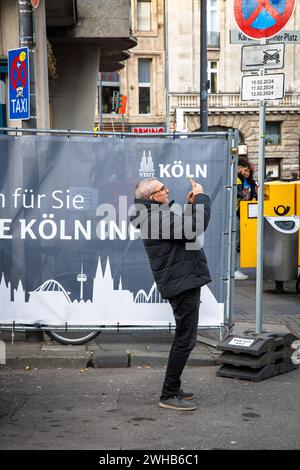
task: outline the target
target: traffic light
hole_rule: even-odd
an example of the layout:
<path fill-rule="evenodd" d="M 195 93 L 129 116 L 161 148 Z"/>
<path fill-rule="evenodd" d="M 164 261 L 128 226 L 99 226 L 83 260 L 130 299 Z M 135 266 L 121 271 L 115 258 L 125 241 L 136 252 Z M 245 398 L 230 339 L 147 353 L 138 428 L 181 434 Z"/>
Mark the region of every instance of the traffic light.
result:
<path fill-rule="evenodd" d="M 123 95 L 120 95 L 120 101 L 118 111 L 119 114 L 125 114 L 126 110 L 127 96 Z"/>

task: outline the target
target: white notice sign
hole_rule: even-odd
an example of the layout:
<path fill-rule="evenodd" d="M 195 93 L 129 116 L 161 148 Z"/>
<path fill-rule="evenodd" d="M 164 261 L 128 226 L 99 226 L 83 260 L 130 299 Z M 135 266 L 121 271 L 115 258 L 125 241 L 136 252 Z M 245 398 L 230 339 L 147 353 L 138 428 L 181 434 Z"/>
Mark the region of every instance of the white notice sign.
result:
<path fill-rule="evenodd" d="M 254 340 L 242 338 L 234 338 L 228 343 L 231 345 L 242 346 L 246 347 L 250 347 L 254 341 Z"/>
<path fill-rule="evenodd" d="M 249 203 L 248 206 L 248 218 L 250 219 L 259 217 L 258 216 L 258 207 L 257 203 Z"/>
<path fill-rule="evenodd" d="M 242 47 L 242 56 L 241 69 L 242 71 L 264 69 L 278 69 L 283 68 L 284 64 L 284 52 L 285 46 L 282 42 L 278 44 L 249 45 Z"/>
<path fill-rule="evenodd" d="M 241 97 L 242 101 L 272 100 L 281 99 L 284 97 L 284 79 L 285 75 L 282 73 L 277 74 L 257 75 L 242 76 L 242 88 Z"/>

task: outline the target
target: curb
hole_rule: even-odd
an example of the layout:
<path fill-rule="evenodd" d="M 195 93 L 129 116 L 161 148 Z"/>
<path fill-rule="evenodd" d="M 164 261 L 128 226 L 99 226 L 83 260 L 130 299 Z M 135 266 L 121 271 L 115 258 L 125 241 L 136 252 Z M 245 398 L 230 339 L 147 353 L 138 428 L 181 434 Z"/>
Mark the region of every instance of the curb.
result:
<path fill-rule="evenodd" d="M 79 357 L 68 357 L 46 356 L 30 356 L 26 357 L 26 356 L 11 358 L 7 358 L 6 364 L 0 365 L 0 370 L 8 368 L 11 369 L 46 369 L 69 368 L 82 369 L 87 367 L 89 359 L 90 358 L 86 355 Z"/>
<path fill-rule="evenodd" d="M 83 369 L 89 367 L 97 369 L 104 368 L 151 367 L 166 367 L 169 355 L 160 353 L 145 353 L 140 351 L 132 350 L 131 351 L 117 352 L 98 351 L 93 353 L 88 353 L 73 355 L 68 355 L 60 356 L 52 354 L 47 356 L 41 354 L 37 355 L 13 357 L 7 357 L 6 364 L 0 364 L 0 370 L 5 369 L 55 369 L 60 368 Z M 189 358 L 186 366 L 194 367 L 217 366 L 216 358 L 206 355 L 195 355 Z"/>
<path fill-rule="evenodd" d="M 91 359 L 89 365 L 95 368 L 115 368 L 130 367 L 130 355 L 127 351 L 114 353 L 116 352 L 100 351 L 95 352 L 91 353 Z"/>
<path fill-rule="evenodd" d="M 140 351 L 132 350 L 130 351 L 131 359 L 131 367 L 165 367 L 167 364 L 169 353 L 164 353 L 166 354 L 152 352 L 146 354 Z M 216 365 L 216 359 L 208 355 L 194 354 L 188 359 L 187 366 L 193 367 L 214 366 Z"/>
<path fill-rule="evenodd" d="M 129 348 L 122 350 L 115 350 L 109 351 L 100 349 L 96 350 L 88 350 L 86 346 L 71 346 L 49 345 L 45 344 L 35 346 L 25 343 L 22 346 L 19 342 L 17 350 L 11 348 L 7 351 L 6 360 L 6 364 L 0 364 L 0 370 L 7 368 L 12 369 L 55 369 L 60 368 L 83 369 L 88 367 L 97 368 L 159 367 L 166 367 L 169 355 L 169 351 L 147 351 L 139 349 Z M 194 350 L 189 359 L 187 365 L 193 367 L 215 366 L 218 355 L 207 353 Z"/>

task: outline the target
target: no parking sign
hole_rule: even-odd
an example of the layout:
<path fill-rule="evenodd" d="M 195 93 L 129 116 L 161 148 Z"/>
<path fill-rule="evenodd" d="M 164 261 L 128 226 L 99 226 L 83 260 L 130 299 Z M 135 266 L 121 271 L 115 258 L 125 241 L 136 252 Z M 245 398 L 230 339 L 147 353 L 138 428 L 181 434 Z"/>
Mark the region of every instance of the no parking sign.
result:
<path fill-rule="evenodd" d="M 234 9 L 235 18 L 238 26 L 243 33 L 247 36 L 255 39 L 266 38 L 270 38 L 276 35 L 285 27 L 292 15 L 295 7 L 295 0 L 235 0 Z"/>
<path fill-rule="evenodd" d="M 30 118 L 30 91 L 29 82 L 30 84 L 29 75 L 29 51 L 27 46 L 22 48 L 8 50 L 8 66 L 9 88 L 9 120 L 24 120 Z"/>

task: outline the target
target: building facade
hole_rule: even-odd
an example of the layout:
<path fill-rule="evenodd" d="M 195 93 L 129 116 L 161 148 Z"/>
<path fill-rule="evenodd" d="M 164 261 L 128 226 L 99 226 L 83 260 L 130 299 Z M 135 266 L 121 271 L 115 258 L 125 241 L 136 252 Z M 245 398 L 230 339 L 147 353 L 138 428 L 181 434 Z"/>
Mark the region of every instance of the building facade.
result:
<path fill-rule="evenodd" d="M 242 75 L 241 68 L 241 44 L 231 44 L 230 33 L 238 30 L 234 17 L 234 0 L 207 0 L 208 46 L 208 78 L 209 82 L 208 111 L 208 124 L 210 130 L 220 130 L 234 128 L 239 130 L 241 139 L 240 153 L 247 156 L 257 167 L 259 137 L 258 102 L 241 101 L 240 95 Z M 192 131 L 199 130 L 200 86 L 200 0 L 165 0 L 166 17 L 165 22 L 167 26 L 166 35 L 168 90 L 168 115 L 172 129 Z M 292 172 L 299 172 L 300 108 L 300 45 L 287 43 L 285 47 L 285 97 L 281 100 L 268 102 L 266 125 L 266 172 L 272 171 L 272 177 L 290 178 Z M 300 8 L 297 2 L 294 14 L 285 29 L 289 31 L 300 30 Z"/>
<path fill-rule="evenodd" d="M 24 6 L 31 11 L 30 20 L 33 25 L 33 47 L 35 64 L 34 73 L 36 100 L 36 127 L 43 128 L 92 130 L 94 126 L 96 93 L 99 71 L 111 72 L 123 67 L 122 62 L 129 57 L 129 49 L 136 46 L 136 39 L 132 36 L 131 23 L 131 8 L 128 0 L 42 0 L 34 10 L 29 0 L 0 0 L 0 100 L 2 125 L 22 127 L 22 122 L 10 122 L 7 110 L 7 50 L 20 47 L 21 15 Z"/>
<path fill-rule="evenodd" d="M 126 62 L 126 66 L 117 73 L 101 73 L 102 119 L 103 129 L 109 131 L 123 129 L 127 131 L 139 133 L 151 133 L 164 131 L 166 127 L 166 99 L 165 76 L 165 45 L 164 0 L 131 0 L 132 22 L 133 34 L 137 41 L 137 46 L 130 51 L 130 56 Z M 112 109 L 113 92 L 117 92 L 127 97 L 126 111 L 124 118 Z M 96 122 L 100 121 L 98 111 L 96 115 Z"/>

